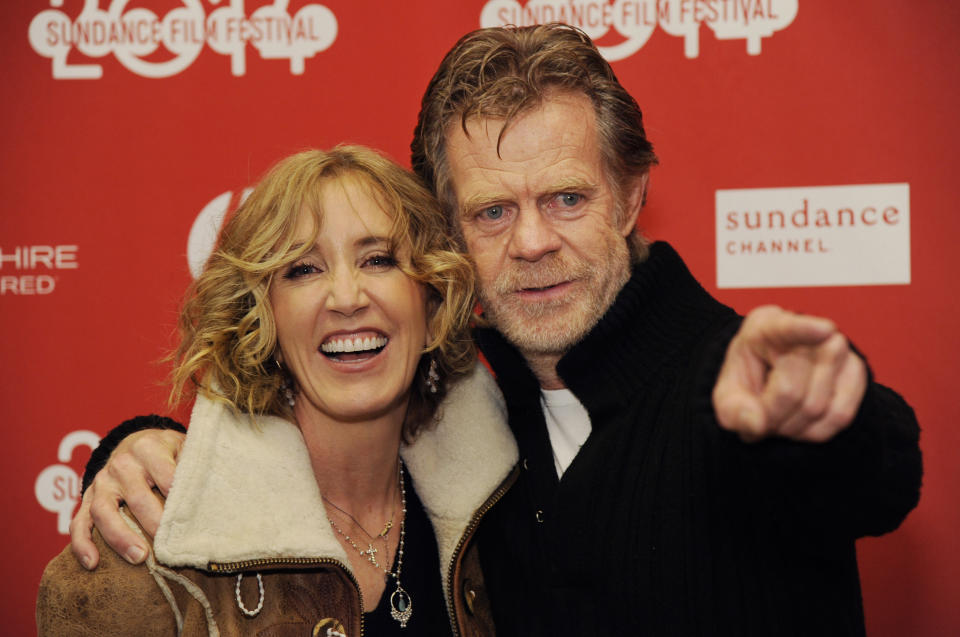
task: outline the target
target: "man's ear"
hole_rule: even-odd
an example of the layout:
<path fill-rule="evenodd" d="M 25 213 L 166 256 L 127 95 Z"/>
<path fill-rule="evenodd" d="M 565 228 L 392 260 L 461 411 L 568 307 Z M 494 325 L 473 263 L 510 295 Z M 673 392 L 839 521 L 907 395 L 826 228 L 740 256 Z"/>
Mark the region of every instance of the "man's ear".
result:
<path fill-rule="evenodd" d="M 639 214 L 645 203 L 647 190 L 649 179 L 649 171 L 647 171 L 631 180 L 625 193 L 625 204 L 623 212 L 622 222 L 619 229 L 621 234 L 625 237 L 634 231 L 636 226 Z"/>

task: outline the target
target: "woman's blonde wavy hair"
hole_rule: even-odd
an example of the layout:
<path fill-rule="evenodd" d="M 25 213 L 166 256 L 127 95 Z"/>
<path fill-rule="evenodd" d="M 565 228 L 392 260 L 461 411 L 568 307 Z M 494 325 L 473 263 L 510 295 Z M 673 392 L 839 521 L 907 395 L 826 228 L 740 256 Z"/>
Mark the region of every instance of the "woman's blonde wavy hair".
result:
<path fill-rule="evenodd" d="M 340 145 L 328 151 L 310 150 L 285 158 L 272 168 L 223 226 L 216 247 L 201 274 L 188 289 L 179 317 L 179 345 L 173 355 L 171 405 L 194 397 L 197 392 L 251 415 L 269 414 L 294 419 L 284 391 L 290 379 L 276 362 L 277 332 L 268 292 L 274 277 L 311 250 L 325 214 L 320 205 L 320 193 L 325 184 L 348 177 L 365 188 L 393 220 L 390 249 L 409 248 L 410 260 L 398 267 L 428 288 L 428 333 L 433 337 L 419 363 L 402 432 L 408 441 L 433 418 L 450 382 L 471 368 L 477 355 L 468 330 L 475 302 L 473 268 L 456 248 L 436 199 L 413 174 L 373 150 L 358 146 Z M 314 235 L 306 244 L 297 246 L 294 231 L 302 214 L 315 215 Z M 426 380 L 430 359 L 436 360 L 440 380 L 436 393 L 428 390 Z"/>

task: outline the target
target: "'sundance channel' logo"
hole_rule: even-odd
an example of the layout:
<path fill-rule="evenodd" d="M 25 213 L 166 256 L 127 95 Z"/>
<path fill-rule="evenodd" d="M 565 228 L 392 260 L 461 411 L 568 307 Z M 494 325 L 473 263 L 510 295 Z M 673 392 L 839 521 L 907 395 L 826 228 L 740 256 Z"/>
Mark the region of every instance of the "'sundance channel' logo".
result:
<path fill-rule="evenodd" d="M 684 38 L 684 51 L 687 58 L 698 58 L 701 25 L 707 25 L 719 40 L 742 39 L 746 41 L 748 55 L 760 55 L 762 39 L 789 26 L 797 15 L 799 0 L 529 0 L 523 4 L 517 0 L 489 0 L 482 10 L 480 23 L 484 28 L 510 25 L 525 26 L 550 22 L 562 22 L 583 29 L 594 41 L 602 38 L 613 29 L 625 40 L 619 43 L 597 47 L 608 61 L 622 60 L 635 53 L 646 44 L 657 26 L 670 35 Z"/>
<path fill-rule="evenodd" d="M 244 0 L 208 0 L 209 4 L 225 4 L 206 15 L 201 0 L 185 0 L 162 16 L 145 7 L 126 8 L 131 0 L 103 0 L 105 8 L 100 7 L 101 0 L 85 0 L 80 14 L 73 19 L 61 10 L 64 0 L 48 0 L 51 8 L 39 12 L 30 23 L 28 31 L 29 43 L 36 53 L 52 60 L 52 76 L 56 79 L 100 79 L 104 73 L 101 64 L 68 62 L 69 53 L 74 50 L 89 58 L 101 58 L 111 54 L 127 69 L 138 75 L 149 78 L 166 78 L 182 72 L 194 62 L 205 46 L 222 55 L 230 55 L 232 75 L 243 76 L 246 72 L 247 44 L 253 45 L 263 59 L 288 59 L 292 75 L 304 73 L 306 59 L 330 47 L 336 39 L 338 24 L 333 12 L 321 4 L 308 4 L 292 15 L 288 11 L 289 0 L 277 0 L 246 15 Z M 161 61 L 148 60 L 163 46 L 170 55 Z"/>

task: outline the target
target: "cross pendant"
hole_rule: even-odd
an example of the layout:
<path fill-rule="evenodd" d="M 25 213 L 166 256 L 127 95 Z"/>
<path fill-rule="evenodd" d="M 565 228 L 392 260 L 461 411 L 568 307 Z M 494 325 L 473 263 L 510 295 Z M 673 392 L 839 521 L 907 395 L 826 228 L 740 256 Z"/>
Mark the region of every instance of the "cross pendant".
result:
<path fill-rule="evenodd" d="M 360 555 L 366 555 L 369 562 L 375 566 L 379 567 L 375 555 L 379 551 L 370 543 L 368 543 L 368 549 L 365 551 L 360 551 Z"/>

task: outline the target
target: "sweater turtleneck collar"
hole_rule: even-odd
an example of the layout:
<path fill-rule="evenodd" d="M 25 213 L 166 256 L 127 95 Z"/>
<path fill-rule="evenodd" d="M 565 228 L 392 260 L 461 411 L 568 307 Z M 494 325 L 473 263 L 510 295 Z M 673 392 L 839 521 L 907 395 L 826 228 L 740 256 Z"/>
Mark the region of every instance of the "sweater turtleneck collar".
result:
<path fill-rule="evenodd" d="M 728 313 L 733 320 L 735 313 L 712 298 L 693 277 L 675 250 L 665 242 L 656 242 L 651 246 L 649 259 L 633 267 L 632 275 L 611 306 L 594 328 L 561 359 L 557 367 L 560 378 L 585 406 L 595 424 L 604 420 L 603 415 L 615 409 L 640 388 L 721 313 Z M 476 332 L 478 344 L 497 376 L 509 406 L 518 406 L 539 396 L 539 384 L 519 352 L 493 329 L 485 328 Z"/>

